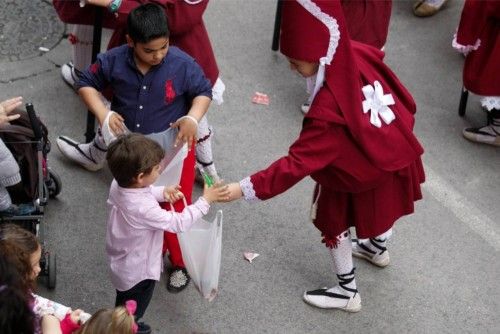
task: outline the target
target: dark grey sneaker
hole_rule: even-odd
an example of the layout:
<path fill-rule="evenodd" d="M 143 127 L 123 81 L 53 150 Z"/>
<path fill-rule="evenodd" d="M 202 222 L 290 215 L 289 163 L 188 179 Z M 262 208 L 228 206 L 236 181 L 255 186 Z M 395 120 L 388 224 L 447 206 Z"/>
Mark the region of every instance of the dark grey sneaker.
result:
<path fill-rule="evenodd" d="M 491 124 L 480 128 L 467 128 L 463 130 L 463 136 L 467 139 L 474 142 L 479 143 L 491 145 L 500 147 L 500 120 L 493 120 Z"/>
<path fill-rule="evenodd" d="M 152 333 L 152 331 L 151 327 L 147 324 L 143 322 L 139 322 L 138 324 L 137 322 L 138 329 L 136 333 L 137 334 L 148 334 Z"/>

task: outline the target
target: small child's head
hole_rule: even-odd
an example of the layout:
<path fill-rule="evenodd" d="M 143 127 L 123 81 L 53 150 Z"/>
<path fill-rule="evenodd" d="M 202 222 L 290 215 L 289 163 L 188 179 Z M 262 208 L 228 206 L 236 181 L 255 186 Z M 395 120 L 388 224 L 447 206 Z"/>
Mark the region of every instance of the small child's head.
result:
<path fill-rule="evenodd" d="M 118 334 L 133 334 L 137 332 L 137 326 L 135 323 L 134 315 L 135 309 L 130 311 L 129 307 L 120 306 L 113 309 L 101 309 L 96 312 L 92 316 L 77 333 L 80 334 L 105 334 L 109 333 Z"/>
<path fill-rule="evenodd" d="M 127 40 L 129 46 L 133 48 L 136 57 L 138 61 L 150 66 L 158 65 L 167 54 L 169 45 L 169 32 L 167 19 L 164 10 L 158 5 L 149 3 L 140 6 L 131 11 L 128 17 L 127 25 L 128 29 Z"/>
<path fill-rule="evenodd" d="M 306 78 L 310 77 L 314 75 L 318 72 L 319 64 L 320 63 L 300 60 L 295 59 L 291 58 L 288 58 L 290 68 L 292 71 L 296 71 L 302 76 Z"/>
<path fill-rule="evenodd" d="M 141 134 L 132 133 L 120 137 L 109 145 L 106 157 L 110 171 L 120 186 L 126 188 L 137 188 L 146 187 L 154 183 L 159 175 L 160 163 L 163 158 L 165 153 L 162 147 L 156 142 L 148 138 Z"/>
<path fill-rule="evenodd" d="M 5 250 L 11 249 L 16 252 L 20 259 L 20 266 L 16 269 L 23 275 L 25 280 L 33 287 L 36 279 L 41 270 L 40 265 L 41 253 L 42 249 L 35 235 L 29 231 L 14 224 L 7 224 L 3 225 L 0 225 L 0 249 Z M 29 268 L 25 267 L 24 263 L 29 263 Z"/>
<path fill-rule="evenodd" d="M 30 333 L 34 333 L 35 316 L 30 305 L 30 291 L 26 284 L 23 275 L 17 269 L 23 261 L 17 254 L 10 252 L 7 248 L 0 249 L 0 326 L 2 334 L 9 334 Z M 20 267 L 29 267 L 29 262 L 25 261 Z"/>

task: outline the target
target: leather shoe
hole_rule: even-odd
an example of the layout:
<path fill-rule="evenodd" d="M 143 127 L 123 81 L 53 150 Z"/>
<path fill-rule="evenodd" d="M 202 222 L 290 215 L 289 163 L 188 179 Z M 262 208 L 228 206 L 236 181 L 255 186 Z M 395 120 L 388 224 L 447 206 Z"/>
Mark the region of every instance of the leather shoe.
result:
<path fill-rule="evenodd" d="M 416 2 L 415 2 L 413 6 L 413 14 L 419 17 L 428 17 L 433 15 L 437 13 L 444 5 L 447 1 L 447 0 L 443 1 L 440 6 L 434 6 L 429 4 L 424 0 L 420 0 Z"/>

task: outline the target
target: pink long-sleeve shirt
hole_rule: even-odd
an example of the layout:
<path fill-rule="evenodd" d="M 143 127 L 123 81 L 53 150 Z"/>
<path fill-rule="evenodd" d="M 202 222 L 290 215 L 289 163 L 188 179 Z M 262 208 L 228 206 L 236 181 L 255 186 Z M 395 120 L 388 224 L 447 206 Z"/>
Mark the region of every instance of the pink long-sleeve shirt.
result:
<path fill-rule="evenodd" d="M 112 283 L 117 290 L 122 291 L 128 290 L 141 281 L 148 279 L 159 280 L 162 268 L 162 256 L 163 232 L 167 231 L 175 233 L 187 231 L 191 226 L 195 222 L 208 212 L 210 206 L 204 198 L 200 197 L 195 203 L 184 208 L 182 213 L 167 211 L 161 208 L 158 202 L 164 202 L 163 193 L 164 187 L 152 186 L 144 188 L 122 188 L 113 179 L 107 203 L 109 211 L 106 240 L 106 251 L 109 259 Z"/>

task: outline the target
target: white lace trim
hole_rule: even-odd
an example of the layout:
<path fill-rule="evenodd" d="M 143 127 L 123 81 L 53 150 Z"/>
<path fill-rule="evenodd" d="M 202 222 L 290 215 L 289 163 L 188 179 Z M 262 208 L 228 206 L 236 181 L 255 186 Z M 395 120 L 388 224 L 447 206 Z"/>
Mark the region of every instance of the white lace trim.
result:
<path fill-rule="evenodd" d="M 332 17 L 321 11 L 321 8 L 314 3 L 310 0 L 297 0 L 300 5 L 302 6 L 316 18 L 322 22 L 326 26 L 330 33 L 329 44 L 326 56 L 320 59 L 320 63 L 323 62 L 323 64 L 330 65 L 336 50 L 340 37 L 339 27 L 336 19 Z"/>
<path fill-rule="evenodd" d="M 480 101 L 482 107 L 486 108 L 489 111 L 496 109 L 500 110 L 500 96 L 485 96 L 487 97 L 482 97 Z"/>
<path fill-rule="evenodd" d="M 339 27 L 336 19 L 332 17 L 321 11 L 321 8 L 314 3 L 310 0 L 297 0 L 297 2 L 309 12 L 326 26 L 330 33 L 328 50 L 326 55 L 319 59 L 320 64 L 316 78 L 316 83 L 313 91 L 308 100 L 312 102 L 315 96 L 319 90 L 322 86 L 324 81 L 325 69 L 325 65 L 330 65 L 335 53 L 339 43 L 340 37 Z"/>
<path fill-rule="evenodd" d="M 250 201 L 260 201 L 256 196 L 256 195 L 252 182 L 251 183 L 250 177 L 247 177 L 242 180 L 239 183 L 243 193 L 245 200 Z"/>
<path fill-rule="evenodd" d="M 459 52 L 464 54 L 465 55 L 466 55 L 472 51 L 473 51 L 477 50 L 480 46 L 481 44 L 481 40 L 479 39 L 477 39 L 474 45 L 467 45 L 465 46 L 457 42 L 457 36 L 455 32 L 452 42 L 452 47 Z"/>

